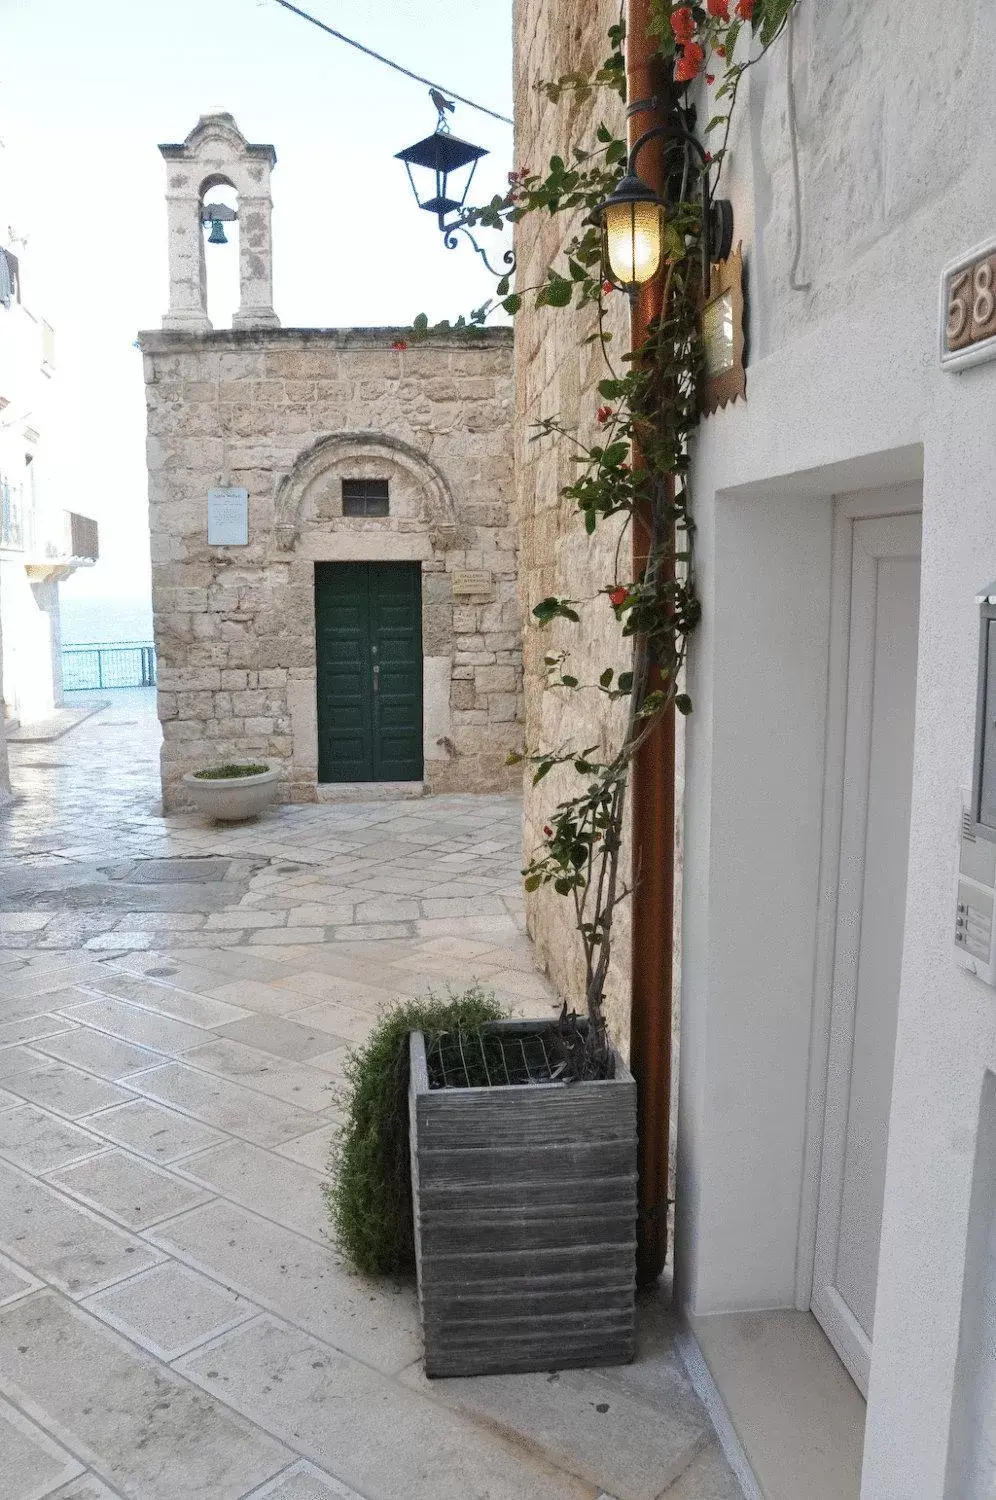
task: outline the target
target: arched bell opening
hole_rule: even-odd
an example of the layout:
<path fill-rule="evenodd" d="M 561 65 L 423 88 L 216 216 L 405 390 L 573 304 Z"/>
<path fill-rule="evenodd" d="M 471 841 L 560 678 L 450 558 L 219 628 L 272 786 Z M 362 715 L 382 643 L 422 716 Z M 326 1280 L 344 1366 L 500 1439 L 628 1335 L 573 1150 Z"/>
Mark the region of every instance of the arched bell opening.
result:
<path fill-rule="evenodd" d="M 208 317 L 214 328 L 230 328 L 241 303 L 239 227 L 239 193 L 230 179 L 215 174 L 205 179 L 199 191 L 199 213 L 201 228 L 202 282 Z"/>

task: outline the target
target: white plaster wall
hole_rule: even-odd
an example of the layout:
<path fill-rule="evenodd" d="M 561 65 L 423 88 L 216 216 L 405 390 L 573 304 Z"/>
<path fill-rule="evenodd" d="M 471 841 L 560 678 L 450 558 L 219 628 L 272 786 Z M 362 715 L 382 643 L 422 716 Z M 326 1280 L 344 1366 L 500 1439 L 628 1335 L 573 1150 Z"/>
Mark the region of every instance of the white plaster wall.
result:
<path fill-rule="evenodd" d="M 970 780 L 978 624 L 973 592 L 996 573 L 996 363 L 953 376 L 936 367 L 938 280 L 944 262 L 996 232 L 996 138 L 992 126 L 996 6 L 956 0 L 942 14 L 924 0 L 820 0 L 800 7 L 796 49 L 805 245 L 801 271 L 811 290 L 790 291 L 792 194 L 786 118 L 785 51 L 751 73 L 748 126 L 734 139 L 728 182 L 749 267 L 752 351 L 747 400 L 706 421 L 694 457 L 699 566 L 705 620 L 692 649 L 688 732 L 677 1276 L 680 1297 L 699 1314 L 731 1306 L 793 1305 L 807 1272 L 800 1258 L 806 1140 L 805 1103 L 815 955 L 820 763 L 830 497 L 844 491 L 917 480 L 922 450 L 924 524 L 918 698 L 906 929 L 881 1258 L 864 1464 L 863 1500 L 940 1500 L 944 1493 L 974 1159 L 983 1075 L 996 1065 L 996 994 L 957 968 L 952 954 L 952 878 L 960 789 Z"/>
<path fill-rule="evenodd" d="M 12 712 L 20 721 L 29 722 L 50 715 L 61 696 L 61 664 L 58 657 L 58 596 L 56 584 L 44 585 L 41 599 L 29 581 L 22 554 L 10 553 L 0 559 L 0 611 L 2 615 L 2 636 L 5 655 L 3 682 L 4 697 Z"/>

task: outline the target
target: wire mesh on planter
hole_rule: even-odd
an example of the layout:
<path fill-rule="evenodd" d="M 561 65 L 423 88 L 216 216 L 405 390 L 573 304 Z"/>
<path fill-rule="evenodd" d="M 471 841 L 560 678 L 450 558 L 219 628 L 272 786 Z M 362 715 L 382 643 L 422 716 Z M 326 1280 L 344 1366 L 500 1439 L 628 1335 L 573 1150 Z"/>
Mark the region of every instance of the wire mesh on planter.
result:
<path fill-rule="evenodd" d="M 430 1088 L 465 1088 L 548 1083 L 559 1079 L 566 1071 L 566 1062 L 551 1059 L 542 1034 L 538 1032 L 502 1033 L 488 1029 L 476 1029 L 471 1031 L 457 1030 L 426 1039 L 426 1056 Z"/>

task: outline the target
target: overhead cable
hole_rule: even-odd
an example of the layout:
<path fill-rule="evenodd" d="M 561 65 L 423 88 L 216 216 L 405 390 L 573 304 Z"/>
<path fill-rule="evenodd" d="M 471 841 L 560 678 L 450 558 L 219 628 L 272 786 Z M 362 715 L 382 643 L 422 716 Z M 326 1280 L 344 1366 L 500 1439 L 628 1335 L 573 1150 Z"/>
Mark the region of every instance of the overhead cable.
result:
<path fill-rule="evenodd" d="M 415 81 L 432 88 L 441 88 L 435 81 L 418 74 L 330 26 L 313 15 L 287 0 L 274 0 L 278 5 L 311 23 L 330 35 Z M 511 125 L 512 119 L 451 90 L 442 90 L 448 97 L 502 122 Z"/>

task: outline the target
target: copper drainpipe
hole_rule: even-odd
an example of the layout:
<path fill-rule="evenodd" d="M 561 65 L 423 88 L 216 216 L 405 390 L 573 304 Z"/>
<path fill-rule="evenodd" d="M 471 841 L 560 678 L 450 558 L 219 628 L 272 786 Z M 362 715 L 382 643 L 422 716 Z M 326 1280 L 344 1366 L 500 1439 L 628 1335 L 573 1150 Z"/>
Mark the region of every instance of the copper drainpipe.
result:
<path fill-rule="evenodd" d="M 667 1236 L 673 943 L 675 814 L 675 722 L 673 708 L 661 717 L 633 761 L 630 796 L 634 891 L 632 916 L 630 1057 L 638 1095 L 638 1177 L 637 1284 L 651 1285 L 663 1271 L 667 1250 Z M 628 146 L 642 134 L 666 121 L 666 102 L 673 88 L 669 69 L 648 32 L 651 15 L 651 0 L 628 0 L 626 42 Z M 649 323 L 662 311 L 662 278 L 658 276 L 640 288 L 631 312 L 631 349 L 643 344 Z M 663 192 L 663 152 L 653 142 L 640 152 L 640 176 L 658 192 Z M 636 514 L 632 531 L 633 577 L 638 577 L 646 562 L 649 544 L 649 516 Z M 654 668 L 649 690 L 661 684 Z M 633 468 L 639 468 L 640 456 L 634 447 Z"/>

